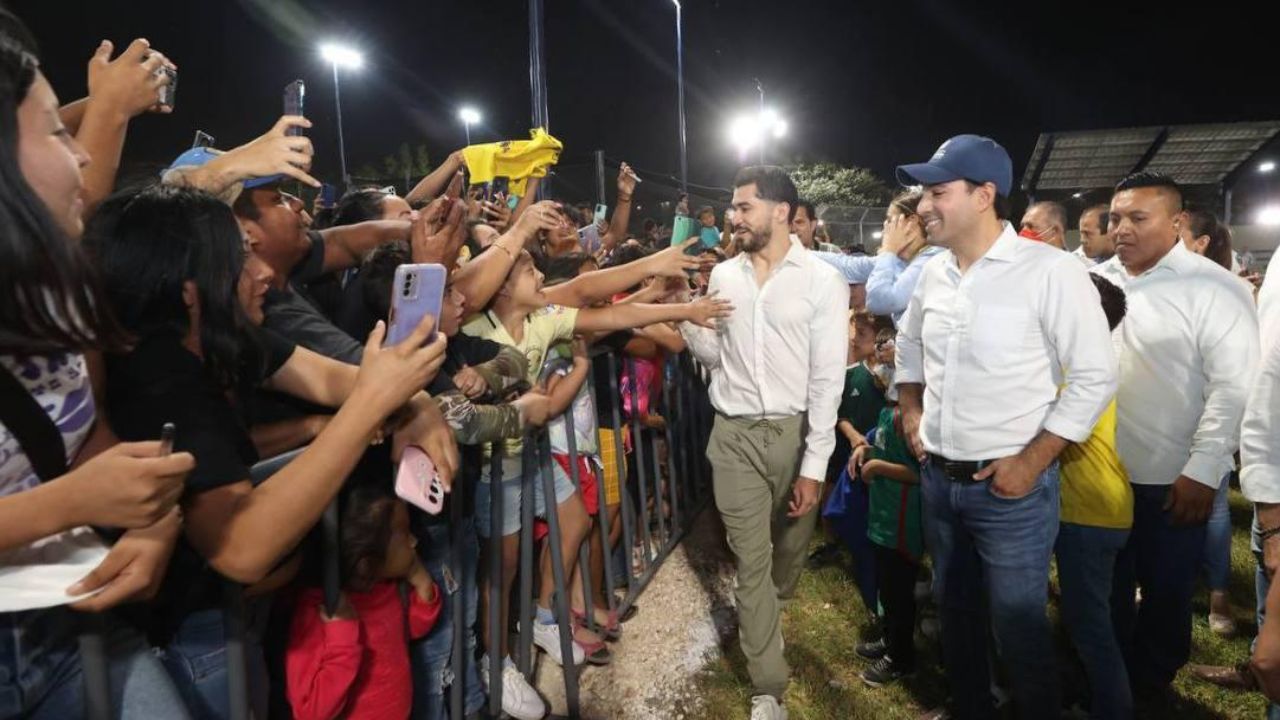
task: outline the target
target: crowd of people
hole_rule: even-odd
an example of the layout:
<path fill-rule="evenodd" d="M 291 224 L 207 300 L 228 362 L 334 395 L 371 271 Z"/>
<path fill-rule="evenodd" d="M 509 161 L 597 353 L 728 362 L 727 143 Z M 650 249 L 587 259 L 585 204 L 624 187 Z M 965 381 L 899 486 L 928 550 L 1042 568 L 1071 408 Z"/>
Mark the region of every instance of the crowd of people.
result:
<path fill-rule="evenodd" d="M 352 187 L 330 204 L 320 192 L 310 207 L 290 189 L 316 188 L 307 118 L 286 115 L 263 135 L 226 152 L 193 147 L 147 183 L 116 182 L 129 118 L 163 111 L 174 62 L 143 40 L 91 52 L 87 98 L 62 105 L 42 73 L 35 40 L 16 17 L 0 11 L 0 688 L 0 717 L 79 718 L 89 706 L 79 636 L 93 630 L 104 646 L 114 717 L 229 718 L 228 609 L 243 617 L 249 705 L 254 717 L 487 717 L 490 678 L 501 678 L 501 711 L 513 718 L 544 718 L 549 707 L 511 660 L 512 600 L 524 535 L 537 542 L 532 642 L 557 665 L 609 664 L 624 624 L 599 579 L 632 559 L 619 523 L 624 494 L 634 491 L 639 437 L 614 430 L 613 413 L 661 437 L 668 359 L 687 351 L 708 374 L 715 418 L 706 452 L 715 504 L 737 565 L 739 639 L 753 687 L 752 720 L 785 720 L 789 677 L 780 611 L 807 566 L 849 549 L 864 606 L 879 622 L 854 648 L 870 688 L 898 682 L 918 670 L 917 631 L 939 640 L 950 702 L 936 716 L 1056 718 L 1068 707 L 1101 719 L 1159 712 L 1192 648 L 1192 595 L 1203 572 L 1214 633 L 1237 632 L 1227 593 L 1231 531 L 1227 489 L 1236 478 L 1252 503 L 1260 628 L 1252 671 L 1203 669 L 1205 680 L 1255 686 L 1280 699 L 1280 626 L 1261 624 L 1280 554 L 1280 450 L 1275 423 L 1280 355 L 1273 326 L 1278 282 L 1241 272 L 1228 228 L 1163 174 L 1138 172 L 1118 184 L 1110 201 L 1079 214 L 1080 247 L 1067 252 L 1068 210 L 1054 202 L 1035 203 L 1013 225 L 1011 158 L 995 140 L 968 134 L 950 139 L 928 162 L 901 166 L 877 255 L 843 253 L 781 167 L 748 166 L 735 177 L 730 209 L 680 207 L 690 237 L 667 237 L 653 222 L 630 234 L 635 172 L 621 165 L 612 211 L 539 197 L 552 140 L 540 135 L 507 193 L 476 179 L 489 148 L 457 150 L 402 197 L 392 188 Z M 441 310 L 408 327 L 394 322 L 405 266 L 443 270 Z M 1054 595 L 1088 692 L 1064 699 L 1047 610 Z M 449 510 L 407 502 L 395 478 L 412 457 L 434 468 Z M 329 598 L 317 526 L 336 507 L 340 591 Z M 553 476 L 544 485 L 527 438 L 545 427 Z M 257 461 L 297 451 L 268 478 L 252 477 Z M 669 516 L 666 475 L 648 512 Z M 607 348 L 627 364 L 592 362 L 591 345 Z M 828 544 L 809 555 L 819 518 Z M 522 534 L 525 502 L 537 520 Z"/>

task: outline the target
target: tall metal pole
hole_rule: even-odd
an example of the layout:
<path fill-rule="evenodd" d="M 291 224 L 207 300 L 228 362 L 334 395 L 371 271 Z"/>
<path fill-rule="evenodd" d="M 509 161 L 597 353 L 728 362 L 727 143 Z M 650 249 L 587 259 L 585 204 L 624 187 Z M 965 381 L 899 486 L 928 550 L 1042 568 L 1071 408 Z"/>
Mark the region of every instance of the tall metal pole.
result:
<path fill-rule="evenodd" d="M 529 0 L 530 72 L 533 126 L 549 130 L 549 126 L 545 56 L 545 41 L 543 31 L 543 0 Z"/>
<path fill-rule="evenodd" d="M 529 34 L 532 117 L 532 126 L 550 132 L 548 106 L 545 55 L 545 42 L 543 32 L 544 0 L 529 0 Z M 547 197 L 550 190 L 551 177 L 549 173 L 538 186 L 538 199 Z"/>
<path fill-rule="evenodd" d="M 680 147 L 680 180 L 682 192 L 688 194 L 688 174 L 687 151 L 686 120 L 683 63 L 682 16 L 682 9 L 680 0 L 673 0 L 676 10 L 676 33 L 678 92 L 679 137 Z"/>
<path fill-rule="evenodd" d="M 470 126 L 469 122 L 464 121 L 466 145 L 471 146 Z"/>
<path fill-rule="evenodd" d="M 338 135 L 340 154 L 340 164 L 344 187 L 344 191 L 350 187 L 350 179 L 347 170 L 347 165 L 346 161 L 339 85 L 339 77 L 338 64 L 333 61 L 333 77 L 335 93 L 335 102 L 337 113 L 337 119 Z"/>
<path fill-rule="evenodd" d="M 761 165 L 765 164 L 765 154 L 766 130 L 764 127 L 765 105 L 765 91 L 759 78 L 755 79 L 759 95 L 759 114 L 757 123 L 759 134 L 759 161 Z"/>

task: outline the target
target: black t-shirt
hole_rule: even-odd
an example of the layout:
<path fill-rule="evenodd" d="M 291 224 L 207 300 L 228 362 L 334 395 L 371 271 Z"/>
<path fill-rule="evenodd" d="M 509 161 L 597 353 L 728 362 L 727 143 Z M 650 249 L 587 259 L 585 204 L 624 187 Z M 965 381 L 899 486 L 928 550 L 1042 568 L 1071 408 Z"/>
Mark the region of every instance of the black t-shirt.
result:
<path fill-rule="evenodd" d="M 364 273 L 355 273 L 349 278 L 340 298 L 334 322 L 342 330 L 354 339 L 363 342 L 368 336 L 379 319 L 387 319 L 371 312 L 364 298 Z"/>
<path fill-rule="evenodd" d="M 294 269 L 285 288 L 269 290 L 264 301 L 265 327 L 319 354 L 353 364 L 359 364 L 364 346 L 335 325 L 303 295 L 300 289 L 320 278 L 330 275 L 324 272 L 324 241 L 318 232 L 309 232 L 311 248 L 306 256 Z"/>
<path fill-rule="evenodd" d="M 144 338 L 129 354 L 107 356 L 107 418 L 122 441 L 154 440 L 165 422 L 175 424 L 174 450 L 193 453 L 197 465 L 187 477 L 184 498 L 248 479 L 258 457 L 240 408 L 234 404 L 230 394 L 216 385 L 204 368 L 202 360 L 184 347 L 176 334 L 164 333 Z M 141 608 L 132 616 L 156 644 L 165 644 L 181 618 L 196 610 L 220 605 L 223 596 L 220 577 L 182 536 L 177 545 L 158 597 L 146 608 Z M 264 374 L 258 381 L 273 374 L 291 357 L 295 346 L 272 332 L 254 330 Z"/>

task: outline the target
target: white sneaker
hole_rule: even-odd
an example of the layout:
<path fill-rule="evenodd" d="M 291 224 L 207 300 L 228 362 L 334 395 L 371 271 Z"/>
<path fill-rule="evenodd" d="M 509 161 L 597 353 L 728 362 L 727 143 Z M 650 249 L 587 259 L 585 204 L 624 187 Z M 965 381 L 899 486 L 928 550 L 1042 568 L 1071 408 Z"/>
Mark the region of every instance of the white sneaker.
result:
<path fill-rule="evenodd" d="M 787 710 L 779 703 L 777 699 L 770 695 L 758 695 L 752 697 L 752 709 L 750 720 L 787 720 Z"/>
<path fill-rule="evenodd" d="M 502 676 L 502 711 L 516 720 L 540 720 L 547 714 L 547 708 L 542 699 L 528 683 L 516 667 L 504 665 Z M 481 681 L 488 693 L 489 659 L 487 655 L 480 660 Z"/>
<path fill-rule="evenodd" d="M 545 624 L 535 619 L 533 623 L 533 642 L 540 648 L 557 664 L 563 667 L 563 663 L 560 639 L 559 624 Z M 571 640 L 570 645 L 572 649 L 574 665 L 582 665 L 585 661 L 585 654 L 581 646 Z"/>
<path fill-rule="evenodd" d="M 913 593 L 917 604 L 922 604 L 929 600 L 932 593 L 931 581 L 927 580 L 921 580 L 916 582 Z"/>

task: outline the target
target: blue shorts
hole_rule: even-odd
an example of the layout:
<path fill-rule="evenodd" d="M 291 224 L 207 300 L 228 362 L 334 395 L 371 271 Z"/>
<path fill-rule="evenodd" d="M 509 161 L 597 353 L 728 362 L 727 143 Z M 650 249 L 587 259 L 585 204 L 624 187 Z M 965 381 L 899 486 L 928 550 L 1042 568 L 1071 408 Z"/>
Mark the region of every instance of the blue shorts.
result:
<path fill-rule="evenodd" d="M 521 458 L 502 458 L 501 499 L 502 503 L 501 536 L 515 535 L 521 528 L 521 504 L 523 496 L 523 470 Z M 486 463 L 476 490 L 475 503 L 477 532 L 482 537 L 491 537 L 491 509 L 492 489 L 488 461 Z M 557 505 L 565 502 L 577 491 L 571 480 L 555 461 L 551 462 Z M 540 517 L 546 517 L 545 495 L 542 478 L 536 469 L 531 469 L 534 473 L 534 515 Z"/>

